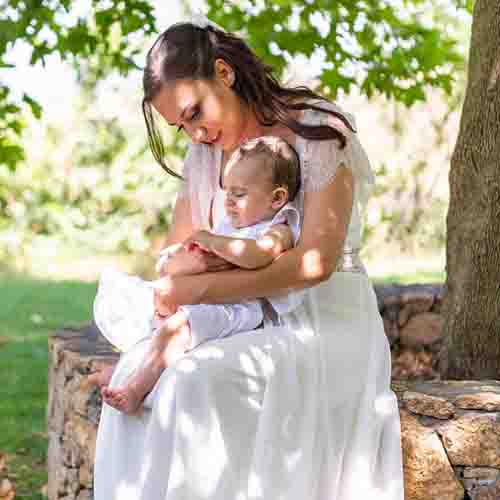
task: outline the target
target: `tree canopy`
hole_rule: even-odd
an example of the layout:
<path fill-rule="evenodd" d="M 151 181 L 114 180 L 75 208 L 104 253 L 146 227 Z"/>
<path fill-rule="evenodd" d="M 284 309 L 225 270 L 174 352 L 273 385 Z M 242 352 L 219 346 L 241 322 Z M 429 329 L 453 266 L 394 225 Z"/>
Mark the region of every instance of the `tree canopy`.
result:
<path fill-rule="evenodd" d="M 254 0 L 240 1 L 208 0 L 208 17 L 226 29 L 242 33 L 256 52 L 281 73 L 291 57 L 300 53 L 310 57 L 314 54 L 323 61 L 320 79 L 321 91 L 334 96 L 341 89 L 347 91 L 355 84 L 367 96 L 379 92 L 408 105 L 425 98 L 424 88 L 431 86 L 450 92 L 454 74 L 463 64 L 463 57 L 457 47 L 457 39 L 450 27 L 458 22 L 451 9 L 433 5 L 427 0 L 341 0 L 334 2 L 327 0 Z M 144 38 L 157 32 L 151 3 L 139 0 L 93 0 L 89 12 L 78 12 L 79 2 L 56 0 L 46 3 L 33 0 L 0 0 L 0 68 L 4 71 L 15 71 L 15 64 L 7 63 L 9 50 L 23 41 L 31 47 L 31 63 L 44 62 L 48 55 L 59 54 L 62 60 L 73 62 L 76 70 L 82 62 L 93 60 L 97 80 L 113 69 L 123 74 L 137 67 L 133 59 L 144 50 Z M 11 169 L 24 157 L 20 139 L 24 123 L 21 117 L 22 104 L 14 99 L 8 85 L 0 79 L 0 163 Z M 38 118 L 42 112 L 38 103 L 27 94 L 23 94 L 23 101 Z M 470 7 L 467 0 L 459 0 L 459 9 Z"/>

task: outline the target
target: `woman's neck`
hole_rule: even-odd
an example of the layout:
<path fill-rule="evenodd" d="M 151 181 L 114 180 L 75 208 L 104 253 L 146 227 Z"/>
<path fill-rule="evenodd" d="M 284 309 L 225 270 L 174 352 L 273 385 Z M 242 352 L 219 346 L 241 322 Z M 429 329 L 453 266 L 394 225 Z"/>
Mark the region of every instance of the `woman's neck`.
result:
<path fill-rule="evenodd" d="M 280 123 L 270 126 L 265 126 L 260 123 L 259 122 L 254 112 L 246 105 L 242 110 L 242 111 L 246 116 L 244 127 L 237 144 L 231 151 L 224 151 L 223 156 L 227 159 L 235 149 L 245 141 L 265 135 L 276 135 L 289 142 L 290 144 L 295 145 L 295 134 L 287 127 Z M 302 112 L 300 111 L 290 110 L 291 118 L 300 119 Z"/>
<path fill-rule="evenodd" d="M 254 112 L 249 108 L 245 107 L 243 111 L 246 116 L 245 125 L 239 140 L 239 145 L 246 141 L 266 134 L 270 127 L 266 127 L 260 124 Z"/>

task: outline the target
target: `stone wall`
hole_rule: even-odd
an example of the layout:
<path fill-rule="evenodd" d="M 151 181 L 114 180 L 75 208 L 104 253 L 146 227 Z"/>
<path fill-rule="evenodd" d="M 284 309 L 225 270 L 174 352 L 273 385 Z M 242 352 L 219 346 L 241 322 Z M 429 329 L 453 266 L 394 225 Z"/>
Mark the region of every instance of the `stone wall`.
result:
<path fill-rule="evenodd" d="M 448 381 L 394 380 L 392 385 L 400 405 L 406 500 L 500 500 L 500 381 L 464 382 Z M 48 425 L 49 431 L 49 483 L 48 492 L 49 500 L 87 500 L 92 498 L 93 459 L 97 426 L 101 405 L 99 391 L 86 383 L 86 375 L 94 371 L 96 364 L 115 361 L 118 356 L 99 334 L 96 328 L 91 325 L 83 329 L 63 330 L 49 340 L 50 355 Z M 380 308 L 393 349 L 398 346 L 405 352 L 434 354 L 441 340 L 435 326 L 426 331 L 404 328 L 415 323 L 420 315 L 439 314 L 442 290 L 434 288 L 422 288 L 386 287 L 382 290 L 376 287 Z M 406 378 L 418 378 L 418 372 L 405 372 Z M 432 295 L 432 305 L 430 298 L 424 299 L 424 294 Z"/>
<path fill-rule="evenodd" d="M 377 297 L 379 309 L 383 319 L 385 331 L 391 346 L 392 366 L 392 378 L 396 380 L 406 379 L 413 380 L 431 380 L 439 378 L 438 365 L 438 355 L 442 342 L 442 318 L 440 314 L 444 290 L 444 286 L 439 284 L 419 285 L 378 285 L 374 287 Z"/>
<path fill-rule="evenodd" d="M 395 381 L 392 386 L 399 398 L 405 478 L 405 500 L 500 500 L 500 381 L 447 381 L 399 382 Z"/>
<path fill-rule="evenodd" d="M 63 499 L 68 500 L 88 500 L 92 499 L 93 465 L 97 426 L 99 420 L 102 403 L 99 390 L 89 385 L 86 380 L 87 375 L 95 370 L 97 364 L 103 362 L 112 362 L 118 360 L 118 355 L 100 334 L 95 326 L 91 325 L 85 328 L 77 330 L 67 329 L 60 332 L 49 339 L 49 394 L 47 415 L 48 419 L 48 470 L 49 474 L 48 495 L 49 500 Z"/>

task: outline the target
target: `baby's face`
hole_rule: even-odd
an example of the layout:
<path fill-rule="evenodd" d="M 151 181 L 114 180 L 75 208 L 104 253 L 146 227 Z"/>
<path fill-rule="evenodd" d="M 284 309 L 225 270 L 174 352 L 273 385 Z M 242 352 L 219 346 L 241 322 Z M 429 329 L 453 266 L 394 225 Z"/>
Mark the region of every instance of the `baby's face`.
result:
<path fill-rule="evenodd" d="M 225 211 L 235 228 L 240 228 L 250 226 L 259 222 L 273 217 L 280 207 L 276 202 L 274 192 L 276 188 L 271 181 L 271 173 L 256 158 L 245 158 L 226 170 L 223 177 L 222 186 L 225 192 Z"/>

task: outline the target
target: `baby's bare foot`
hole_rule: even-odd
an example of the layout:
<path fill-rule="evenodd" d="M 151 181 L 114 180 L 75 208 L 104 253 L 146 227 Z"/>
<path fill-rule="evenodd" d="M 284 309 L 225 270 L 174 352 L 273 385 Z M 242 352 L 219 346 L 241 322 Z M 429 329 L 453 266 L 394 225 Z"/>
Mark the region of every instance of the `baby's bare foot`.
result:
<path fill-rule="evenodd" d="M 108 386 L 110 382 L 116 366 L 114 365 L 104 365 L 95 372 L 91 373 L 87 378 L 87 380 L 90 385 L 94 385 L 102 388 Z"/>
<path fill-rule="evenodd" d="M 124 413 L 130 415 L 137 414 L 141 406 L 143 399 L 133 388 L 129 386 L 114 388 L 106 387 L 102 387 L 101 392 L 103 399 L 107 404 Z"/>

